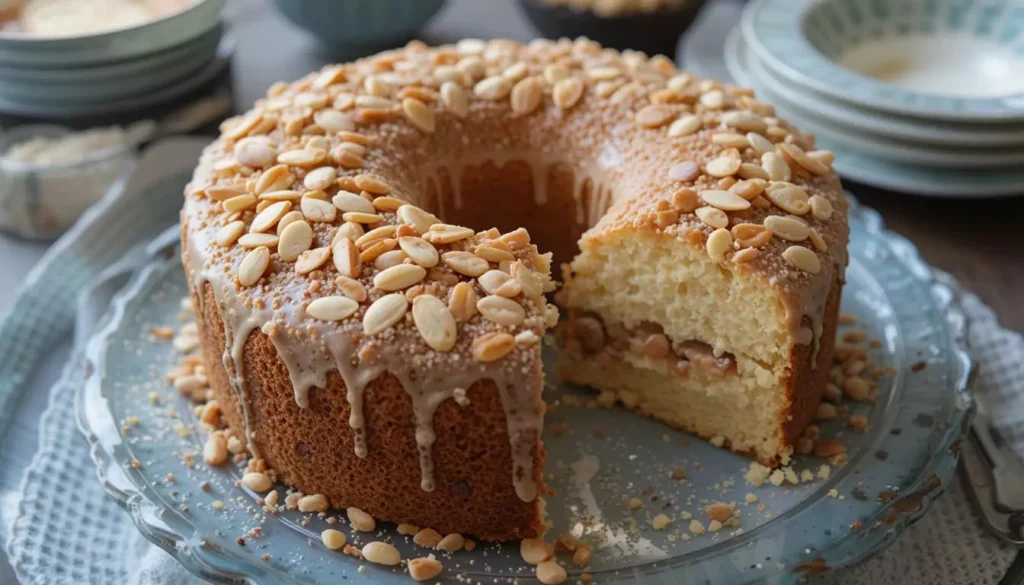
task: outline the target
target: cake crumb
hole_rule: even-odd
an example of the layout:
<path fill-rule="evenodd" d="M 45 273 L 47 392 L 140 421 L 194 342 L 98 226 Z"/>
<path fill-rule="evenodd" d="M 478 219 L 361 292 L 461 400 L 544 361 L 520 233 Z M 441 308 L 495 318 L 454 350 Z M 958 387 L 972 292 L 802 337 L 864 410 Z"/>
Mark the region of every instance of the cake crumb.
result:
<path fill-rule="evenodd" d="M 748 503 L 754 503 L 758 501 L 758 497 L 754 494 L 752 493 L 747 493 L 745 496 L 745 501 Z"/>
<path fill-rule="evenodd" d="M 712 520 L 709 524 L 707 530 L 712 533 L 720 531 L 723 527 L 723 523 L 717 520 Z"/>
<path fill-rule="evenodd" d="M 663 514 L 659 514 L 652 519 L 652 525 L 655 530 L 663 530 L 670 524 L 671 520 L 667 515 Z"/>
<path fill-rule="evenodd" d="M 769 481 L 775 486 L 780 486 L 784 483 L 785 479 L 785 473 L 781 470 L 777 469 L 772 471 L 769 477 Z"/>
<path fill-rule="evenodd" d="M 643 501 L 638 498 L 630 498 L 627 502 L 627 506 L 629 510 L 634 511 L 639 510 L 643 508 Z"/>
<path fill-rule="evenodd" d="M 690 522 L 689 529 L 692 534 L 699 535 L 705 533 L 705 526 L 698 520 L 695 519 Z"/>
<path fill-rule="evenodd" d="M 771 469 L 755 461 L 750 462 L 748 470 L 745 475 L 745 480 L 754 487 L 760 487 L 768 479 L 772 472 Z"/>
<path fill-rule="evenodd" d="M 828 479 L 831 474 L 831 467 L 828 465 L 822 465 L 819 469 L 816 476 L 820 479 Z"/>

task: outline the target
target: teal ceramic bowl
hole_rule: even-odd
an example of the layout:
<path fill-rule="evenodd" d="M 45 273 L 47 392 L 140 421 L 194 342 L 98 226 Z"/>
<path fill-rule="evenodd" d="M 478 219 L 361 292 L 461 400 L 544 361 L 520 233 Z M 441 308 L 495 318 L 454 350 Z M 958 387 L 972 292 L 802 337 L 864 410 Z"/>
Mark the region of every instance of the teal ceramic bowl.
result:
<path fill-rule="evenodd" d="M 742 21 L 743 32 L 754 53 L 775 74 L 804 89 L 864 107 L 920 118 L 965 121 L 1024 120 L 1024 6 L 1015 0 L 759 0 L 746 7 Z"/>
<path fill-rule="evenodd" d="M 417 31 L 439 11 L 444 4 L 444 0 L 275 0 L 274 4 L 279 12 L 291 22 L 316 37 L 334 57 L 347 58 L 363 56 L 401 45 L 415 37 Z"/>
<path fill-rule="evenodd" d="M 161 19 L 134 27 L 85 36 L 55 38 L 35 36 L 9 32 L 0 34 L 0 66 L 65 69 L 76 67 L 115 63 L 163 51 L 194 39 L 218 26 L 225 0 L 200 0 L 189 8 Z"/>

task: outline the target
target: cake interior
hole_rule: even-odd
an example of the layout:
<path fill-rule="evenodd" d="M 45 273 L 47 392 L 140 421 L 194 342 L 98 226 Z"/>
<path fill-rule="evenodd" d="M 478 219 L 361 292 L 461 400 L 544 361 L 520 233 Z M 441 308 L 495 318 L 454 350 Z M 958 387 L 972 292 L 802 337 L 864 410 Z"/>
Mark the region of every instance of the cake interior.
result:
<path fill-rule="evenodd" d="M 781 304 L 770 289 L 746 278 L 738 278 L 699 249 L 680 245 L 676 237 L 648 230 L 613 230 L 586 241 L 582 255 L 578 246 L 581 236 L 607 213 L 612 202 L 612 184 L 587 175 L 583 167 L 531 155 L 520 158 L 496 152 L 434 168 L 424 176 L 424 200 L 419 204 L 452 223 L 483 229 L 494 226 L 504 231 L 526 226 L 540 251 L 552 251 L 555 265 L 568 264 L 563 291 L 556 295 L 566 320 L 559 326 L 562 355 L 558 373 L 563 380 L 604 391 L 603 400 L 611 399 L 659 420 L 750 455 L 765 463 L 776 463 L 788 448 L 780 420 L 788 405 L 786 396 L 791 346 Z"/>

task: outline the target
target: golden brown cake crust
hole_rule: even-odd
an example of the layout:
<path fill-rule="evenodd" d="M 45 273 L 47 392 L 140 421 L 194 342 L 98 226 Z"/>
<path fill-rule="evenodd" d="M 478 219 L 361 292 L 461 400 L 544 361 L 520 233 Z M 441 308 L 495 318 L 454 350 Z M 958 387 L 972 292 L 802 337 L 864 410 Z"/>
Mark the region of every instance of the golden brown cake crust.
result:
<path fill-rule="evenodd" d="M 326 388 L 311 390 L 309 408 L 297 407 L 286 368 L 266 334 L 254 330 L 245 344 L 245 374 L 250 386 L 255 442 L 268 467 L 276 471 L 280 480 L 307 494 L 325 494 L 335 508 L 358 507 L 380 520 L 409 523 L 446 533 L 461 532 L 487 540 L 504 540 L 538 536 L 545 530 L 536 503 L 519 499 L 508 477 L 512 457 L 502 408 L 494 382 L 482 381 L 467 389 L 468 406 L 463 409 L 450 400 L 442 404 L 434 415 L 436 488 L 432 493 L 421 490 L 419 460 L 415 441 L 411 398 L 393 376 L 373 381 L 366 390 L 367 445 L 374 457 L 357 458 L 347 421 L 350 414 L 344 383 L 336 373 L 329 375 Z M 230 385 L 221 359 L 225 344 L 223 324 L 210 285 L 205 284 L 202 304 L 193 290 L 194 305 L 205 308 L 198 318 L 202 357 L 213 392 L 229 428 L 240 438 L 245 428 L 236 395 Z M 534 450 L 534 481 L 542 487 L 543 446 Z"/>

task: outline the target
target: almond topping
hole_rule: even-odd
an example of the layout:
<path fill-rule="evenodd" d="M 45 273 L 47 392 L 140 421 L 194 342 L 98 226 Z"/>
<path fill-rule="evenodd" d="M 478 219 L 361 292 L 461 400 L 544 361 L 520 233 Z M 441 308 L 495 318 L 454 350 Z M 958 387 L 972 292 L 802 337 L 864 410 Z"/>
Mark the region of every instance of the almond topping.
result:
<path fill-rule="evenodd" d="M 217 243 L 222 246 L 228 246 L 235 242 L 244 233 L 245 227 L 244 221 L 233 221 L 222 227 L 218 231 L 216 238 Z"/>
<path fill-rule="evenodd" d="M 554 554 L 554 545 L 541 539 L 525 538 L 520 541 L 520 553 L 523 560 L 527 563 L 533 565 L 537 565 L 551 558 Z"/>
<path fill-rule="evenodd" d="M 251 286 L 260 280 L 268 268 L 270 259 L 270 250 L 266 247 L 259 247 L 250 251 L 243 259 L 239 266 L 238 273 L 238 279 L 240 284 L 245 287 Z"/>
<path fill-rule="evenodd" d="M 544 585 L 559 585 L 565 582 L 567 578 L 567 573 L 565 569 L 554 560 L 548 560 L 537 565 L 535 572 L 538 580 Z"/>
<path fill-rule="evenodd" d="M 375 214 L 376 210 L 375 206 L 365 198 L 358 194 L 343 190 L 339 190 L 337 194 L 332 199 L 333 205 L 342 212 L 359 212 L 367 214 Z"/>
<path fill-rule="evenodd" d="M 324 190 L 331 186 L 337 178 L 337 172 L 333 167 L 325 166 L 313 170 L 306 174 L 303 183 L 306 188 L 310 190 Z"/>
<path fill-rule="evenodd" d="M 768 229 L 763 225 L 748 223 L 736 224 L 732 229 L 732 234 L 735 241 L 741 248 L 757 248 L 764 245 L 769 242 L 773 234 L 772 230 Z"/>
<path fill-rule="evenodd" d="M 748 200 L 732 192 L 720 190 L 705 190 L 700 193 L 701 198 L 710 205 L 721 210 L 728 211 L 738 211 L 750 208 L 750 204 Z"/>
<path fill-rule="evenodd" d="M 375 198 L 374 197 L 372 204 L 375 209 L 381 211 L 395 211 L 406 203 L 403 200 L 389 196 L 380 196 Z"/>
<path fill-rule="evenodd" d="M 413 299 L 413 317 L 415 326 L 428 346 L 437 351 L 444 352 L 449 351 L 455 346 L 457 335 L 457 328 L 454 316 L 448 306 L 438 298 L 428 294 L 423 294 Z"/>
<path fill-rule="evenodd" d="M 385 253 L 395 249 L 398 245 L 397 240 L 392 238 L 384 238 L 376 241 L 363 247 L 360 256 L 361 262 L 366 263 L 373 262 L 379 257 Z"/>
<path fill-rule="evenodd" d="M 726 228 L 718 228 L 708 238 L 706 245 L 709 256 L 716 261 L 721 261 L 726 253 L 732 248 L 733 240 L 731 233 Z"/>
<path fill-rule="evenodd" d="M 814 158 L 809 156 L 798 146 L 794 144 L 780 143 L 776 147 L 786 159 L 791 160 L 808 171 L 816 175 L 828 175 L 832 170 L 826 165 Z"/>
<path fill-rule="evenodd" d="M 468 322 L 476 313 L 476 305 L 478 301 L 478 296 L 469 283 L 461 282 L 454 286 L 449 297 L 449 308 L 452 314 L 457 321 Z"/>
<path fill-rule="evenodd" d="M 369 244 L 378 240 L 391 237 L 395 235 L 397 231 L 397 227 L 393 225 L 384 225 L 369 231 L 355 239 L 355 243 L 357 247 L 363 248 Z"/>
<path fill-rule="evenodd" d="M 327 132 L 333 134 L 345 131 L 351 131 L 355 129 L 355 124 L 350 115 L 341 112 L 335 109 L 324 109 L 316 112 L 313 117 L 316 124 L 322 128 Z"/>
<path fill-rule="evenodd" d="M 409 303 L 405 296 L 400 293 L 391 293 L 376 300 L 367 310 L 363 319 L 363 327 L 365 335 L 374 335 L 387 329 L 400 321 L 407 312 Z"/>
<path fill-rule="evenodd" d="M 739 263 L 749 262 L 757 258 L 760 252 L 757 248 L 745 248 L 738 251 L 733 254 L 732 259 L 734 262 Z"/>
<path fill-rule="evenodd" d="M 440 91 L 441 101 L 444 105 L 446 109 L 458 118 L 464 118 L 468 113 L 469 100 L 465 90 L 459 85 L 451 81 L 446 81 L 441 86 Z"/>
<path fill-rule="evenodd" d="M 489 294 L 510 298 L 517 296 L 522 291 L 519 282 L 513 278 L 510 274 L 499 270 L 490 270 L 478 277 L 478 281 L 482 289 Z"/>
<path fill-rule="evenodd" d="M 380 179 L 370 174 L 362 174 L 357 176 L 353 179 L 358 188 L 360 189 L 376 195 L 385 195 L 389 193 L 391 189 L 389 185 Z"/>
<path fill-rule="evenodd" d="M 244 211 L 255 206 L 257 202 L 256 198 L 251 195 L 245 194 L 232 197 L 222 202 L 222 205 L 225 211 L 230 213 Z"/>
<path fill-rule="evenodd" d="M 317 299 L 311 302 L 306 309 L 306 313 L 315 319 L 327 321 L 340 321 L 345 319 L 355 313 L 359 309 L 359 304 L 355 301 L 347 297 L 337 296 L 330 296 Z"/>
<path fill-rule="evenodd" d="M 525 319 L 525 311 L 521 305 L 507 298 L 499 296 L 492 295 L 480 299 L 477 303 L 477 309 L 485 319 L 501 325 L 513 326 L 520 325 Z"/>
<path fill-rule="evenodd" d="M 761 165 L 753 163 L 742 163 L 737 174 L 744 179 L 755 179 L 767 181 L 771 178 L 769 174 Z"/>
<path fill-rule="evenodd" d="M 535 111 L 541 104 L 543 97 L 543 85 L 541 81 L 535 77 L 527 77 L 516 83 L 512 90 L 510 101 L 513 113 L 517 115 L 527 115 Z"/>
<path fill-rule="evenodd" d="M 353 222 L 346 222 L 339 227 L 332 239 L 332 248 L 341 239 L 343 238 L 356 241 L 364 235 L 364 229 L 360 224 Z"/>
<path fill-rule="evenodd" d="M 342 238 L 333 246 L 333 261 L 335 266 L 340 274 L 352 278 L 357 278 L 361 270 L 361 261 L 357 247 L 352 241 L 346 238 Z"/>
<path fill-rule="evenodd" d="M 782 255 L 785 260 L 791 265 L 800 270 L 813 274 L 820 272 L 820 261 L 815 253 L 805 247 L 799 246 L 791 246 L 784 251 Z"/>
<path fill-rule="evenodd" d="M 329 550 L 337 550 L 341 549 L 345 546 L 347 539 L 343 532 L 333 529 L 326 529 L 321 534 L 321 541 Z"/>
<path fill-rule="evenodd" d="M 645 128 L 658 128 L 666 124 L 675 117 L 675 110 L 671 107 L 666 105 L 652 104 L 643 108 L 636 114 L 635 119 L 638 124 Z"/>
<path fill-rule="evenodd" d="M 489 265 L 487 261 L 469 252 L 461 251 L 454 251 L 443 254 L 442 257 L 444 264 L 456 272 L 471 277 L 478 277 L 488 271 Z"/>
<path fill-rule="evenodd" d="M 705 172 L 709 175 L 720 178 L 732 176 L 737 173 L 742 162 L 738 156 L 722 155 L 717 158 L 712 160 L 705 165 Z"/>
<path fill-rule="evenodd" d="M 431 226 L 423 235 L 423 239 L 433 244 L 438 245 L 450 244 L 473 236 L 475 232 L 469 228 L 448 224 L 439 223 Z"/>
<path fill-rule="evenodd" d="M 272 228 L 289 209 L 291 207 L 291 203 L 287 201 L 282 201 L 273 203 L 257 214 L 250 226 L 250 232 L 264 232 Z"/>
<path fill-rule="evenodd" d="M 712 207 L 701 207 L 696 210 L 696 215 L 706 224 L 714 228 L 719 229 L 727 227 L 729 222 L 728 216 L 722 210 Z"/>
<path fill-rule="evenodd" d="M 436 126 L 434 113 L 428 106 L 418 99 L 411 97 L 406 97 L 402 102 L 402 107 L 406 117 L 412 124 L 420 130 L 426 133 L 433 133 Z"/>
<path fill-rule="evenodd" d="M 266 139 L 252 137 L 240 140 L 235 146 L 235 156 L 239 163 L 252 167 L 262 168 L 272 166 L 275 162 L 278 154 L 276 148 Z"/>
<path fill-rule="evenodd" d="M 585 85 L 583 81 L 577 78 L 567 78 L 556 83 L 553 89 L 553 100 L 556 106 L 562 109 L 570 109 L 578 103 L 582 96 L 585 89 Z"/>
<path fill-rule="evenodd" d="M 374 213 L 368 213 L 351 211 L 343 213 L 342 220 L 363 224 L 374 224 L 382 221 L 382 217 Z"/>
<path fill-rule="evenodd" d="M 777 206 L 790 213 L 796 215 L 802 215 L 807 214 L 810 210 L 809 198 L 806 192 L 798 186 L 791 183 L 776 181 L 769 184 L 764 194 L 765 197 Z"/>
<path fill-rule="evenodd" d="M 327 153 L 320 149 L 299 149 L 280 153 L 277 159 L 279 163 L 302 167 L 313 167 L 324 161 L 327 157 Z"/>
<path fill-rule="evenodd" d="M 332 250 L 326 246 L 303 251 L 296 260 L 295 267 L 297 274 L 302 275 L 308 274 L 318 269 L 326 263 Z"/>
<path fill-rule="evenodd" d="M 430 268 L 436 266 L 439 261 L 439 255 L 435 247 L 421 238 L 412 236 L 398 238 L 399 245 L 412 261 L 425 268 Z"/>
<path fill-rule="evenodd" d="M 366 300 L 368 295 L 366 289 L 359 281 L 344 275 L 340 275 L 336 277 L 336 283 L 343 294 L 357 302 L 362 302 Z"/>
<path fill-rule="evenodd" d="M 691 161 L 687 161 L 674 165 L 669 170 L 669 179 L 674 181 L 689 182 L 696 180 L 701 174 L 701 169 L 698 163 Z"/>
<path fill-rule="evenodd" d="M 788 164 L 782 156 L 775 152 L 769 152 L 762 155 L 761 164 L 764 170 L 768 174 L 768 178 L 774 181 L 789 181 L 791 178 L 791 170 Z"/>
<path fill-rule="evenodd" d="M 337 214 L 337 208 L 329 202 L 307 194 L 300 200 L 300 208 L 307 221 L 312 222 L 323 222 L 330 223 L 336 220 Z"/>
<path fill-rule="evenodd" d="M 419 282 L 424 279 L 426 275 L 426 271 L 423 267 L 413 264 L 400 264 L 386 269 L 378 273 L 373 280 L 374 285 L 379 289 L 387 292 L 398 291 L 409 287 Z"/>
<path fill-rule="evenodd" d="M 263 246 L 270 248 L 276 247 L 280 239 L 275 234 L 255 233 L 248 233 L 250 234 L 245 234 L 238 239 L 238 244 L 245 248 L 255 248 Z"/>
<path fill-rule="evenodd" d="M 483 79 L 473 87 L 473 93 L 478 97 L 482 99 L 493 101 L 501 100 L 508 96 L 512 89 L 512 81 L 502 76 L 494 76 Z"/>
<path fill-rule="evenodd" d="M 433 225 L 441 223 L 437 217 L 411 204 L 407 204 L 400 207 L 396 213 L 400 222 L 413 227 L 421 234 L 427 233 Z"/>
<path fill-rule="evenodd" d="M 443 569 L 442 564 L 434 558 L 430 557 L 412 559 L 409 561 L 408 566 L 410 577 L 417 581 L 428 581 L 438 576 Z"/>
<path fill-rule="evenodd" d="M 688 114 L 676 120 L 669 126 L 668 133 L 669 137 L 679 137 L 688 136 L 695 133 L 700 130 L 702 126 L 702 122 L 700 118 L 692 114 Z"/>
<path fill-rule="evenodd" d="M 515 346 L 515 340 L 513 336 L 507 333 L 499 332 L 492 332 L 483 335 L 475 339 L 472 344 L 472 354 L 477 361 L 486 362 L 491 362 L 500 359 L 509 353 Z"/>
<path fill-rule="evenodd" d="M 309 249 L 312 244 L 313 238 L 313 232 L 309 224 L 303 220 L 291 222 L 281 233 L 278 245 L 278 251 L 283 260 L 291 262 L 296 260 L 301 254 Z"/>
<path fill-rule="evenodd" d="M 810 234 L 810 228 L 803 220 L 793 217 L 771 215 L 764 218 L 764 225 L 768 228 L 772 230 L 775 235 L 782 239 L 790 241 L 802 241 L 807 239 Z"/>
<path fill-rule="evenodd" d="M 346 514 L 352 527 L 356 530 L 362 532 L 373 532 L 376 527 L 375 519 L 371 515 L 360 509 L 355 507 L 347 507 Z"/>
<path fill-rule="evenodd" d="M 822 221 L 827 221 L 832 216 L 833 208 L 830 202 L 822 196 L 816 195 L 810 197 L 809 201 L 812 213 L 815 218 Z"/>

